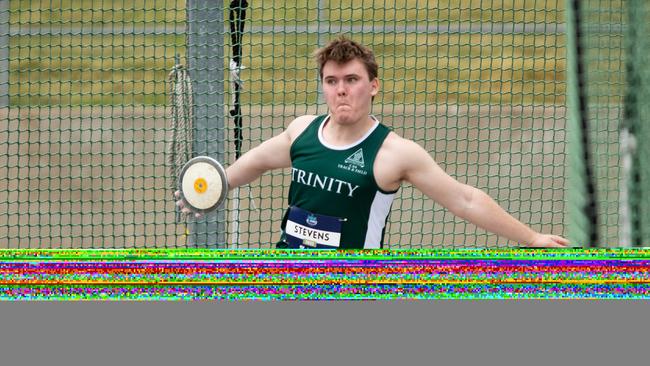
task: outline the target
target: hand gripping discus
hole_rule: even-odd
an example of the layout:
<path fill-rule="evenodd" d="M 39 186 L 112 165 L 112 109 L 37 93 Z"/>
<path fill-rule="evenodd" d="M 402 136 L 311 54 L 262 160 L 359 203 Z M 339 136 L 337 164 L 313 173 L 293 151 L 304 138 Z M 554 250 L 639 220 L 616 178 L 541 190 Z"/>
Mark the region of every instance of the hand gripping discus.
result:
<path fill-rule="evenodd" d="M 216 209 L 222 205 L 228 193 L 228 184 L 225 170 L 221 164 L 213 158 L 206 156 L 198 156 L 189 160 L 182 169 L 179 175 L 178 183 L 182 198 L 193 211 L 204 215 Z"/>

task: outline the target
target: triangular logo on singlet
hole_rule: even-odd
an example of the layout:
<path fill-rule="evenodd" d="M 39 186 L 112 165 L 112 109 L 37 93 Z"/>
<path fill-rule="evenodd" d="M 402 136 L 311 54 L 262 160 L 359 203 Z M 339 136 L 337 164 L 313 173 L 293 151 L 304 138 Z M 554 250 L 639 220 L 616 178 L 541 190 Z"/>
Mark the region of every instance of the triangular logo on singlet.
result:
<path fill-rule="evenodd" d="M 362 168 L 364 168 L 364 162 L 363 151 L 361 147 L 360 149 L 355 152 L 347 158 L 346 157 L 345 163 L 349 164 L 353 164 L 358 166 Z"/>

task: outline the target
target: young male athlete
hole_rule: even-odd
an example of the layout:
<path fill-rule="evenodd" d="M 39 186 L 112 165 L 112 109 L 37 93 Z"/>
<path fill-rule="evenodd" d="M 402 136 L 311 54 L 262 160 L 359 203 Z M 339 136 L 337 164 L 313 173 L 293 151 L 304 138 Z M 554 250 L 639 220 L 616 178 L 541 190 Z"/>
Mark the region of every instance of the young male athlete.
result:
<path fill-rule="evenodd" d="M 414 142 L 403 138 L 391 131 L 370 114 L 372 101 L 379 91 L 378 66 L 370 49 L 345 37 L 339 37 L 315 52 L 329 114 L 321 116 L 304 115 L 291 122 L 285 131 L 254 148 L 242 156 L 226 170 L 229 187 L 234 188 L 251 182 L 268 170 L 291 167 L 291 182 L 288 200 L 288 208 L 281 225 L 282 233 L 278 247 L 359 249 L 382 248 L 385 226 L 394 196 L 403 182 L 408 182 L 456 215 L 494 233 L 532 247 L 565 247 L 569 242 L 562 237 L 537 233 L 507 213 L 483 191 L 457 181 L 445 173 L 425 150 Z M 181 200 L 177 203 L 185 214 L 192 211 Z"/>

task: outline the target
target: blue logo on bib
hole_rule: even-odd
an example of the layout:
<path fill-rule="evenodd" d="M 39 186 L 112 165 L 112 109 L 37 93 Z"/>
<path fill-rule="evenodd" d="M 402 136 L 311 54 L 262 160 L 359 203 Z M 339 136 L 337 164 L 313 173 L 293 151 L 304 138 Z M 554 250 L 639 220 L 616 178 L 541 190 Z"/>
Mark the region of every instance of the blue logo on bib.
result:
<path fill-rule="evenodd" d="M 310 226 L 314 226 L 318 224 L 318 221 L 316 216 L 312 214 L 309 214 L 306 219 L 306 223 L 310 225 Z"/>

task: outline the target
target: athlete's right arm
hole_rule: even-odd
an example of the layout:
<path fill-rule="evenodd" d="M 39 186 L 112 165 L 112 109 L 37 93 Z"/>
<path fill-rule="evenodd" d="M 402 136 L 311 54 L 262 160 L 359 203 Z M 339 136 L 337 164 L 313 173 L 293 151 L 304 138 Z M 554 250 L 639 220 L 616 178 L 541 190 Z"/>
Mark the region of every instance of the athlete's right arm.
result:
<path fill-rule="evenodd" d="M 291 142 L 290 138 L 286 130 L 281 133 L 265 141 L 261 144 L 244 154 L 226 169 L 226 175 L 228 179 L 229 188 L 232 189 L 247 184 L 261 176 L 264 172 L 274 169 L 289 167 L 291 163 L 289 153 Z"/>
<path fill-rule="evenodd" d="M 228 181 L 229 188 L 232 189 L 247 184 L 261 176 L 265 172 L 273 169 L 286 168 L 291 166 L 290 153 L 290 148 L 292 143 L 305 129 L 316 116 L 311 115 L 304 115 L 293 120 L 283 132 L 265 141 L 261 144 L 244 154 L 225 170 Z M 179 199 L 176 203 L 184 214 L 192 214 L 191 209 L 186 206 L 184 201 Z M 180 192 L 176 191 L 175 196 L 180 198 Z M 195 213 L 196 218 L 200 218 L 201 214 Z"/>
<path fill-rule="evenodd" d="M 226 169 L 229 187 L 233 188 L 244 185 L 258 178 L 267 171 L 275 169 L 291 167 L 290 150 L 291 144 L 295 139 L 306 127 L 313 120 L 314 116 L 305 115 L 297 118 L 281 133 L 265 141 L 261 144 L 244 154 Z"/>

